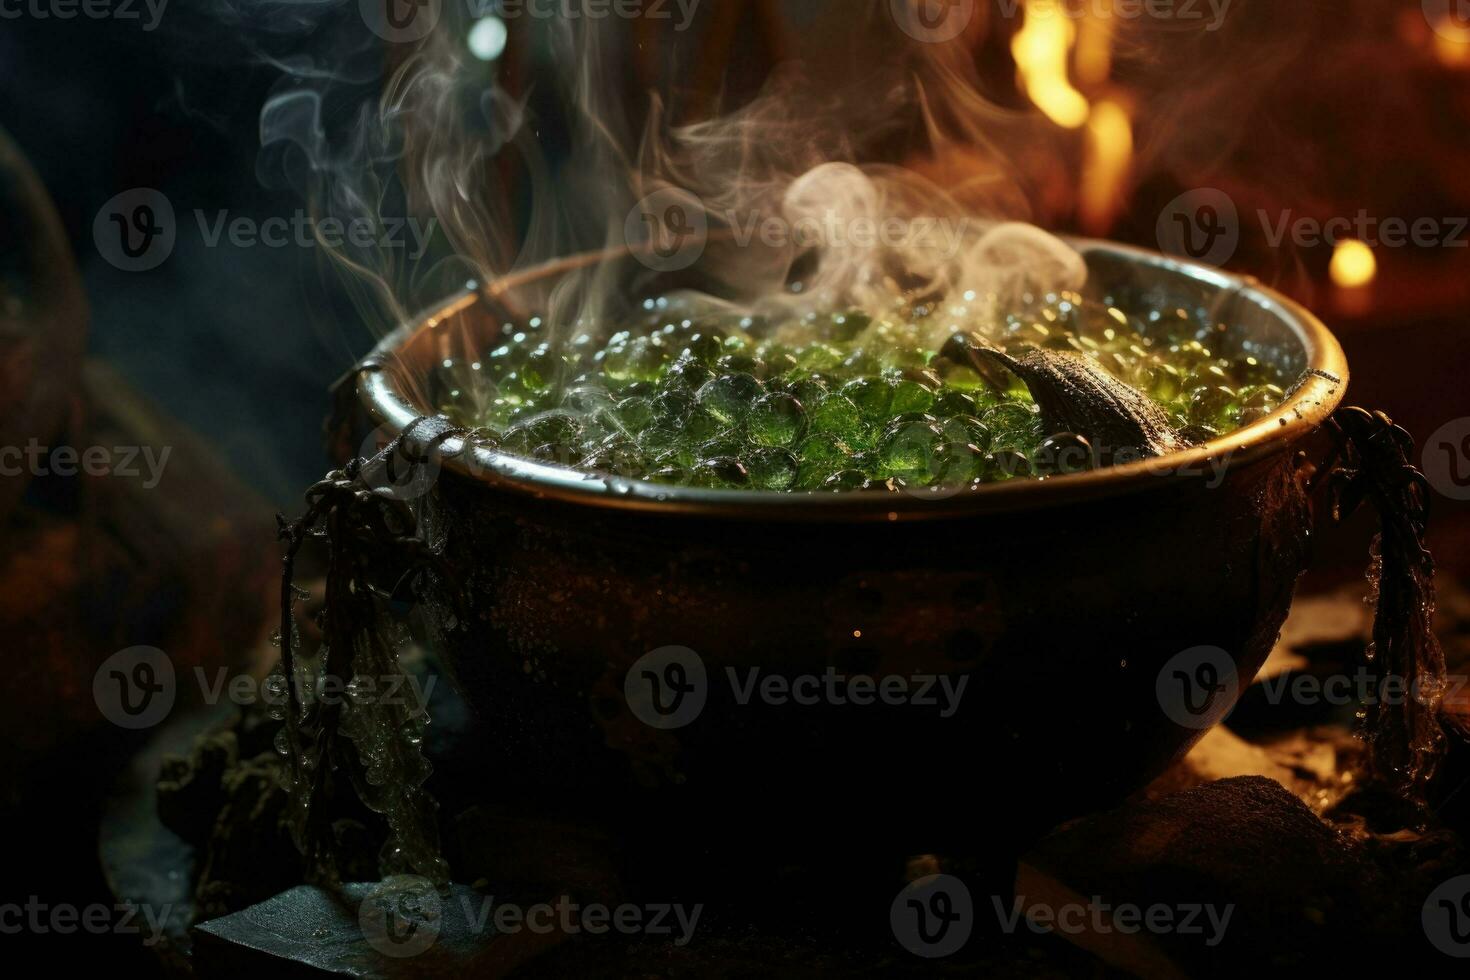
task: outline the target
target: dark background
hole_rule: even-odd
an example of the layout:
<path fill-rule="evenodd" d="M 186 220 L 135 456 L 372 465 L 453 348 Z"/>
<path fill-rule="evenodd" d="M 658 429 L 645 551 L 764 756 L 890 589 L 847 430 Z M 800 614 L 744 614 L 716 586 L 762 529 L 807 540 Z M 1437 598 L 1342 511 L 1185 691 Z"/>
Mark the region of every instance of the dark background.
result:
<path fill-rule="evenodd" d="M 146 33 L 138 22 L 87 20 L 0 20 L 0 125 L 29 158 L 54 201 L 79 265 L 91 310 L 88 355 L 109 363 L 162 410 L 202 435 L 271 509 L 296 510 L 303 489 L 328 466 L 320 435 L 329 385 L 369 348 L 375 336 L 314 249 L 206 246 L 193 219 L 194 210 L 252 217 L 290 216 L 303 205 L 299 194 L 259 173 L 259 110 L 281 75 L 261 54 L 291 48 L 268 29 L 259 34 L 221 17 L 221 7 L 173 0 L 158 30 Z M 1263 158 L 1293 175 L 1281 198 L 1325 214 L 1353 214 L 1359 206 L 1408 217 L 1468 213 L 1470 90 L 1461 71 L 1412 62 L 1394 34 L 1400 13 L 1418 3 L 1305 4 L 1331 28 L 1300 47 L 1272 93 L 1268 121 L 1238 123 L 1242 142 L 1210 177 L 1247 202 Z M 1470 409 L 1464 383 L 1467 271 L 1463 256 L 1405 254 L 1386 264 L 1367 311 L 1338 311 L 1321 281 L 1323 254 L 1261 259 L 1247 248 L 1235 264 L 1310 300 L 1337 328 L 1355 370 L 1351 400 L 1392 411 L 1421 436 Z M 96 863 L 96 808 L 134 743 L 114 734 L 69 745 L 27 767 L 29 799 L 5 812 L 13 855 L 0 864 L 0 902 L 34 894 L 56 903 L 112 902 Z M 147 273 L 124 273 L 99 257 L 91 236 L 97 210 L 116 194 L 140 186 L 163 191 L 178 213 L 179 238 L 169 261 Z M 1142 184 L 1137 212 L 1123 215 L 1113 235 L 1151 246 L 1157 206 L 1183 187 L 1200 186 L 1198 174 L 1174 171 Z M 80 934 L 44 944 L 51 955 L 143 970 L 152 962 L 131 943 Z M 1360 575 L 1365 529 L 1324 544 L 1330 575 Z M 1448 519 L 1437 533 L 1442 564 L 1463 566 L 1453 502 L 1436 501 Z M 1455 194 L 1431 175 L 1447 168 L 1461 175 Z M 363 33 L 361 22 L 347 16 L 329 29 Z M 22 636 L 9 656 L 33 656 Z M 765 43 L 759 30 L 750 30 L 750 51 Z M 1315 185 L 1304 189 L 1297 177 L 1314 171 Z"/>

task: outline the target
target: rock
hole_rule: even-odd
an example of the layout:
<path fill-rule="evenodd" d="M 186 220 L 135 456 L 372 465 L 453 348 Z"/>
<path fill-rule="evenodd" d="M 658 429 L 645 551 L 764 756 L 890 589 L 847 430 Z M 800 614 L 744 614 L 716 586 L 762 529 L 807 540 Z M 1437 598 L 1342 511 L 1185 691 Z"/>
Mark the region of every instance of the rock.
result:
<path fill-rule="evenodd" d="M 82 283 L 63 229 L 44 187 L 4 132 L 0 130 L 0 215 L 4 215 L 5 233 L 0 239 L 0 448 L 24 448 L 32 439 L 47 447 L 68 421 L 77 417 L 81 407 L 77 383 L 86 342 L 87 307 Z M 15 475 L 0 475 L 0 522 L 8 516 L 31 481 L 28 468 Z"/>
<path fill-rule="evenodd" d="M 1025 859 L 1020 885 L 1082 896 L 1097 896 L 1113 908 L 1162 906 L 1178 916 L 1186 906 L 1213 907 L 1226 922 L 1221 929 L 1188 934 L 1181 929 L 1137 932 L 1120 952 L 1118 931 L 1107 928 L 1067 937 L 1126 970 L 1161 964 L 1190 976 L 1233 976 L 1248 972 L 1315 973 L 1356 970 L 1366 950 L 1392 949 L 1407 962 L 1430 951 L 1417 924 L 1421 897 L 1388 887 L 1381 872 L 1278 783 L 1261 776 L 1233 778 L 1083 819 L 1053 834 Z"/>
<path fill-rule="evenodd" d="M 79 750 L 81 765 L 109 766 L 102 753 L 84 751 L 88 739 L 105 749 L 126 749 L 128 733 L 110 723 L 93 696 L 94 677 L 104 660 L 120 650 L 142 645 L 161 649 L 173 667 L 176 696 L 170 712 L 176 714 L 206 699 L 195 668 L 212 684 L 220 671 L 236 672 L 268 631 L 278 593 L 279 560 L 272 509 L 231 473 L 212 447 L 160 413 L 109 369 L 90 363 L 83 374 L 89 422 L 66 437 L 67 444 L 82 447 L 140 447 L 169 452 L 156 485 L 145 485 L 147 469 L 135 459 L 140 475 L 49 475 L 36 480 L 46 505 L 25 503 L 1 520 L 7 546 L 0 555 L 0 634 L 26 637 L 27 656 L 11 658 L 11 685 L 26 692 L 0 720 L 0 735 L 13 750 L 0 765 L 0 785 L 13 794 L 24 764 L 66 744 Z"/>
<path fill-rule="evenodd" d="M 216 979 L 260 976 L 414 978 L 504 975 L 566 937 L 557 934 L 537 934 L 525 929 L 503 934 L 477 922 L 486 897 L 458 884 L 446 895 L 419 891 L 414 909 L 398 916 L 393 879 L 381 884 L 346 884 L 339 893 L 303 884 L 242 911 L 204 923 L 194 928 L 196 975 Z"/>

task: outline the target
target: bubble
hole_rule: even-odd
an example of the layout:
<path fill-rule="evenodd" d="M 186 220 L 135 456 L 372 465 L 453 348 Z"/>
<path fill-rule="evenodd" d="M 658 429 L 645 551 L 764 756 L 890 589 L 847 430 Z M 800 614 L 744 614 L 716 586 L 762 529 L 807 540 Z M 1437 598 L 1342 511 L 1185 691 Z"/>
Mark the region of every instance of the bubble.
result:
<path fill-rule="evenodd" d="M 1082 472 L 1092 468 L 1094 460 L 1093 447 L 1087 439 L 1075 433 L 1059 433 L 1048 437 L 1041 443 L 1036 456 L 1037 470 L 1050 475 L 1059 475 Z"/>
<path fill-rule="evenodd" d="M 856 405 L 844 395 L 836 394 L 828 397 L 814 410 L 810 413 L 810 425 L 812 432 L 827 435 L 853 443 L 863 442 L 867 427 Z"/>
<path fill-rule="evenodd" d="M 609 350 L 603 362 L 604 375 L 613 382 L 621 383 L 657 380 L 669 359 L 669 353 L 659 340 L 653 337 L 640 337 L 618 347 Z"/>
<path fill-rule="evenodd" d="M 757 449 L 745 458 L 744 463 L 749 476 L 751 486 L 758 489 L 777 491 L 783 491 L 791 489 L 797 481 L 799 466 L 796 458 L 789 450 L 776 448 Z"/>
<path fill-rule="evenodd" d="M 862 377 L 847 383 L 840 390 L 840 394 L 852 402 L 865 417 L 871 420 L 880 419 L 890 414 L 894 396 L 894 386 L 886 379 L 874 377 Z"/>
<path fill-rule="evenodd" d="M 694 470 L 690 479 L 690 485 L 698 487 L 716 489 L 740 489 L 746 487 L 750 481 L 749 473 L 739 460 L 727 457 L 719 457 L 704 460 Z"/>
<path fill-rule="evenodd" d="M 912 413 L 927 413 L 933 408 L 936 400 L 934 391 L 928 386 L 912 380 L 906 379 L 896 382 L 893 386 L 889 410 L 891 414 L 898 415 Z"/>
<path fill-rule="evenodd" d="M 901 478 L 907 483 L 923 485 L 930 482 L 935 475 L 934 464 L 936 451 L 943 442 L 943 432 L 931 421 L 899 421 L 889 424 L 879 441 L 878 452 L 884 475 Z"/>
<path fill-rule="evenodd" d="M 697 397 L 698 404 L 718 420 L 728 424 L 735 424 L 743 421 L 748 415 L 753 405 L 763 391 L 761 383 L 749 374 L 737 373 L 720 376 L 700 387 Z"/>
<path fill-rule="evenodd" d="M 840 492 L 867 489 L 871 482 L 866 473 L 858 469 L 846 469 L 834 473 L 823 480 L 821 486 L 823 490 Z"/>
<path fill-rule="evenodd" d="M 1196 305 L 1132 310 L 1117 297 L 1086 298 L 1069 291 L 1014 297 L 1015 308 L 996 311 L 997 295 L 972 289 L 959 296 L 895 302 L 880 316 L 857 310 L 763 316 L 682 294 L 646 297 L 637 313 L 605 336 L 596 321 L 580 321 L 567 330 L 541 315 L 505 324 L 499 341 L 477 355 L 444 357 L 427 396 L 453 418 L 473 425 L 478 445 L 614 477 L 705 487 L 744 486 L 772 491 L 846 489 L 875 485 L 923 488 L 923 497 L 939 499 L 941 489 L 983 481 L 1066 475 L 1095 465 L 1075 434 L 1043 432 L 1040 413 L 1018 375 L 977 369 L 974 350 L 981 343 L 999 344 L 1017 355 L 1035 345 L 1079 354 L 1155 400 L 1187 439 L 1199 443 L 1265 416 L 1284 402 L 1287 379 L 1268 361 L 1252 355 L 1217 356 L 1229 346 L 1230 327 Z"/>
<path fill-rule="evenodd" d="M 1016 479 L 1028 478 L 1034 475 L 1034 468 L 1031 458 L 1025 453 L 1010 449 L 1001 449 L 985 455 L 982 478 L 988 481 L 1001 482 Z"/>
<path fill-rule="evenodd" d="M 747 423 L 751 440 L 759 445 L 771 447 L 787 447 L 798 441 L 804 433 L 807 425 L 806 413 L 800 402 L 792 394 L 776 393 L 762 396 L 753 404 Z"/>
<path fill-rule="evenodd" d="M 646 397 L 638 396 L 625 399 L 618 403 L 614 411 L 614 417 L 618 426 L 625 434 L 634 435 L 646 428 L 653 420 L 655 412 L 652 400 Z"/>

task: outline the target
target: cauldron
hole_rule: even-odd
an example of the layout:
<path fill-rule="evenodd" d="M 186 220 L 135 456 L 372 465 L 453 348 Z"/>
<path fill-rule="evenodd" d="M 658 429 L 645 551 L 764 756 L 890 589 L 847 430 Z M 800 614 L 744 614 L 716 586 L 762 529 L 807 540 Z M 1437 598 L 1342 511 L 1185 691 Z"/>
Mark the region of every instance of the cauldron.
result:
<path fill-rule="evenodd" d="M 1331 452 L 1323 425 L 1343 397 L 1348 375 L 1340 345 L 1303 307 L 1255 282 L 1168 257 L 1108 243 L 1075 242 L 1091 269 L 1088 293 L 1136 310 L 1203 307 L 1221 327 L 1209 345 L 1227 354 L 1252 354 L 1304 379 L 1275 414 L 1179 455 L 1050 479 L 992 484 L 946 497 L 876 491 L 796 495 L 673 487 L 584 473 L 507 456 L 454 437 L 435 456 L 440 471 L 418 506 L 452 576 L 460 613 L 438 615 L 439 640 L 484 733 L 472 750 L 484 797 L 600 820 L 628 834 L 640 859 L 666 855 L 673 873 L 720 865 L 737 873 L 797 859 L 849 865 L 861 854 L 892 861 L 906 854 L 1012 852 L 1061 820 L 1121 800 L 1190 748 L 1258 670 L 1276 639 L 1309 556 L 1311 477 Z M 365 420 L 395 435 L 431 408 L 415 393 L 459 330 L 488 346 L 510 306 L 532 307 L 565 274 L 608 259 L 590 254 L 470 289 L 388 336 L 356 377 Z M 1207 722 L 1194 724 L 1160 696 L 1176 667 L 1202 648 L 1225 651 Z M 447 611 L 449 595 L 437 595 L 428 608 Z M 875 679 L 863 705 L 860 678 Z"/>

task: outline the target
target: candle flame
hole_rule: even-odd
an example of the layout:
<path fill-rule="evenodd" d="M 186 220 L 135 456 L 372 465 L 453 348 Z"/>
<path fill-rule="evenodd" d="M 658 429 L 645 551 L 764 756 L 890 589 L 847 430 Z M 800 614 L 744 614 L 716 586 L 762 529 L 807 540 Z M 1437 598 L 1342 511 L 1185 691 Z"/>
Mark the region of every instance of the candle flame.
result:
<path fill-rule="evenodd" d="M 1134 150 L 1132 126 L 1129 113 L 1113 99 L 1102 99 L 1093 106 L 1086 127 L 1086 164 L 1083 171 L 1080 190 L 1079 217 L 1083 229 L 1089 234 L 1104 235 L 1111 229 L 1123 201 L 1123 187 L 1129 176 Z"/>
<path fill-rule="evenodd" d="M 1336 285 L 1346 288 L 1355 288 L 1365 286 L 1373 281 L 1377 272 L 1377 261 L 1372 251 L 1364 242 L 1348 239 L 1338 242 L 1331 261 L 1329 272 L 1332 280 Z"/>
<path fill-rule="evenodd" d="M 1030 99 L 1047 117 L 1060 126 L 1071 129 L 1081 127 L 1088 119 L 1090 108 L 1088 101 L 1069 81 L 1067 70 L 1068 57 L 1076 37 L 1076 28 L 1055 0 L 1026 0 L 1023 26 L 1012 39 L 1011 49 L 1021 77 L 1021 85 Z"/>

